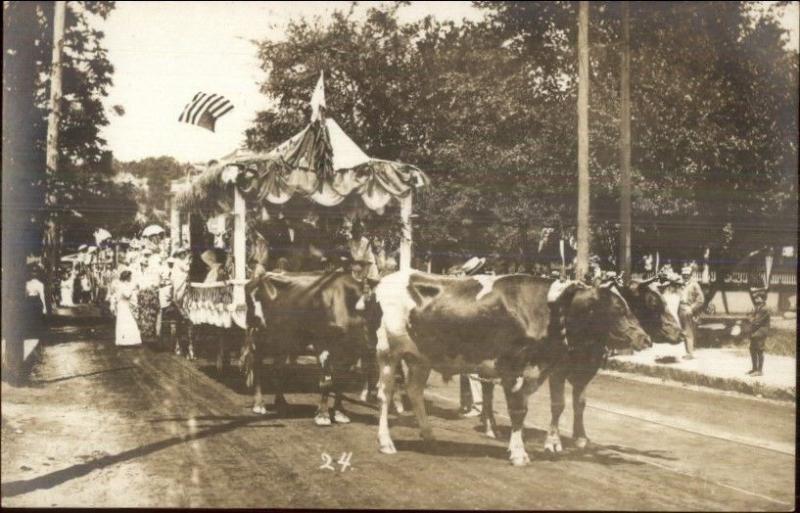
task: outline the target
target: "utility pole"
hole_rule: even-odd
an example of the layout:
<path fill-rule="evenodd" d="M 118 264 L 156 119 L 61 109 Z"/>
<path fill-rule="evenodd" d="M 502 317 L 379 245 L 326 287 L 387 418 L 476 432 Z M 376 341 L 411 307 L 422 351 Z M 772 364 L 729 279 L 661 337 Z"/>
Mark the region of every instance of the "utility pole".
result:
<path fill-rule="evenodd" d="M 66 1 L 55 1 L 53 23 L 53 44 L 50 80 L 49 108 L 46 153 L 46 172 L 51 178 L 56 176 L 58 171 L 58 135 L 62 90 L 62 51 L 65 27 L 65 19 Z M 47 311 L 52 311 L 52 304 L 54 296 L 53 290 L 56 271 L 59 267 L 61 239 L 59 214 L 57 208 L 57 197 L 50 191 L 44 199 L 49 211 L 45 229 L 43 257 L 46 270 L 46 298 L 49 303 Z"/>
<path fill-rule="evenodd" d="M 34 142 L 36 138 L 33 121 L 37 114 L 34 97 L 37 76 L 35 64 L 36 55 L 35 46 L 36 33 L 34 29 L 38 23 L 37 3 L 15 2 L 4 6 L 3 59 L 2 123 L 4 127 L 15 127 L 3 133 L 2 170 L 2 277 L 0 287 L 2 291 L 2 309 L 0 320 L 3 341 L 2 378 L 13 387 L 25 385 L 24 344 L 30 322 L 24 305 L 26 274 L 26 257 L 32 245 L 30 215 L 34 212 L 37 199 L 31 185 L 31 170 L 37 163 Z"/>
<path fill-rule="evenodd" d="M 620 186 L 620 244 L 621 270 L 624 274 L 625 283 L 629 283 L 631 272 L 631 143 L 630 120 L 631 116 L 630 93 L 630 39 L 629 26 L 630 22 L 629 1 L 622 1 L 622 19 L 623 41 L 621 57 L 621 102 L 620 125 L 620 167 L 621 171 Z"/>
<path fill-rule="evenodd" d="M 589 249 L 589 214 L 590 200 L 589 187 L 590 183 L 589 170 L 589 142 L 588 119 L 589 81 L 589 54 L 588 39 L 589 1 L 581 1 L 579 7 L 578 54 L 579 83 L 578 88 L 578 194 L 577 229 L 577 248 L 576 279 L 582 279 L 588 271 Z"/>

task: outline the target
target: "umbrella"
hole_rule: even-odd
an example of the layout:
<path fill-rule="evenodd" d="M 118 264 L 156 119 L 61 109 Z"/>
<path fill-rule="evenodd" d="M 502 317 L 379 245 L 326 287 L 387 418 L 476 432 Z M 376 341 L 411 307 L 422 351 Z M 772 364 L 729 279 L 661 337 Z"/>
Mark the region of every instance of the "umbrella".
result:
<path fill-rule="evenodd" d="M 142 233 L 142 237 L 148 237 L 164 233 L 165 230 L 161 227 L 157 225 L 150 225 L 145 228 Z"/>
<path fill-rule="evenodd" d="M 111 238 L 110 232 L 102 228 L 100 228 L 94 232 L 94 237 L 97 245 L 99 245 L 104 241 Z"/>

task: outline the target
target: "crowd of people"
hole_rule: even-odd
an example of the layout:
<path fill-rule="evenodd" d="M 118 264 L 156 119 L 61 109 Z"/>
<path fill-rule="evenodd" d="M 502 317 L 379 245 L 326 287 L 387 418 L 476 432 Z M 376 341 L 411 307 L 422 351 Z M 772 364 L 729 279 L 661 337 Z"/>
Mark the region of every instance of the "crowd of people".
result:
<path fill-rule="evenodd" d="M 146 236 L 115 245 L 81 246 L 71 268 L 67 269 L 60 284 L 60 305 L 96 304 L 116 317 L 115 343 L 120 346 L 133 346 L 156 340 L 160 333 L 165 311 L 178 298 L 183 297 L 190 282 L 195 281 L 211 284 L 224 282 L 233 276 L 233 255 L 217 247 L 203 251 L 196 260 L 189 249 L 180 247 L 170 253 L 171 243 L 162 229 Z M 303 264 L 290 264 L 292 254 L 285 250 L 297 242 L 304 228 L 317 228 L 313 218 L 303 219 L 304 225 L 292 228 L 280 217 L 268 230 L 257 230 L 255 239 L 248 246 L 247 278 L 253 278 L 268 271 L 279 272 L 290 271 L 313 260 L 314 268 L 331 270 L 340 266 L 346 260 L 353 275 L 365 283 L 365 296 L 383 276 L 399 269 L 396 255 L 385 248 L 381 240 L 367 236 L 361 222 L 346 222 L 343 227 L 344 241 L 334 252 L 316 249 L 314 241 L 304 240 Z M 697 320 L 705 304 L 703 291 L 697 279 L 699 266 L 689 261 L 677 274 L 667 262 L 658 270 L 656 282 L 670 312 L 684 331 L 686 353 L 684 359 L 693 360 Z M 574 263 L 558 266 L 534 263 L 529 266 L 511 264 L 474 257 L 463 264 L 450 267 L 446 273 L 453 275 L 528 273 L 553 280 L 547 298 L 552 306 L 574 278 Z M 764 290 L 754 291 L 753 329 L 751 339 L 752 370 L 747 374 L 760 376 L 763 371 L 763 346 L 769 324 L 769 316 L 764 307 Z M 476 416 L 481 414 L 480 383 L 476 376 L 461 376 L 463 416 Z M 33 310 L 45 315 L 44 287 L 34 269 L 26 289 Z M 601 270 L 599 257 L 591 257 L 589 271 L 583 279 L 589 284 L 621 279 L 614 272 Z"/>

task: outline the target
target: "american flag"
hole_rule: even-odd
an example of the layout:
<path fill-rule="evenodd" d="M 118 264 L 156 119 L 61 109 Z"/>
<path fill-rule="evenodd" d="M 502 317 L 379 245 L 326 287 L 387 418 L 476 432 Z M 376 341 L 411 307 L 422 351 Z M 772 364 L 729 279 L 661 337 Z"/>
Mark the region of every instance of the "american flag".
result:
<path fill-rule="evenodd" d="M 234 108 L 233 104 L 223 96 L 216 94 L 207 94 L 199 91 L 186 106 L 179 118 L 179 122 L 184 122 L 208 129 L 213 132 L 215 131 L 215 124 L 218 119 L 229 112 Z"/>

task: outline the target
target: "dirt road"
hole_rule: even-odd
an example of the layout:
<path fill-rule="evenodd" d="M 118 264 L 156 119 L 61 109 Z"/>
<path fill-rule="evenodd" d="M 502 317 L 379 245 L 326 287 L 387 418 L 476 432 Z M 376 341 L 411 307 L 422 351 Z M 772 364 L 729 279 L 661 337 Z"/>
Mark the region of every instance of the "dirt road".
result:
<path fill-rule="evenodd" d="M 566 443 L 564 455 L 552 462 L 543 452 L 544 428 L 549 422 L 549 400 L 546 386 L 533 397 L 525 436 L 532 463 L 525 468 L 513 468 L 506 461 L 507 418 L 500 415 L 500 441 L 487 440 L 477 431 L 477 419 L 457 419 L 458 383 L 444 384 L 434 375 L 427 394 L 438 443 L 427 447 L 419 439 L 413 415 L 390 419 L 398 454 L 390 457 L 377 452 L 375 407 L 348 400 L 347 406 L 354 423 L 323 428 L 313 426 L 315 368 L 299 365 L 288 399 L 291 405 L 288 417 L 251 415 L 250 400 L 235 372 L 220 380 L 208 362 L 191 362 L 146 348 L 116 349 L 105 331 L 90 333 L 83 328 L 46 347 L 29 388 L 2 390 L 2 506 L 271 507 L 358 508 L 721 510 L 789 511 L 794 507 L 795 405 L 606 376 L 598 377 L 589 394 L 586 425 L 593 444 L 583 452 Z M 562 432 L 570 434 L 570 403 L 562 419 Z M 505 406 L 498 390 L 496 410 L 505 415 Z M 325 453 L 331 457 L 331 469 L 323 468 Z"/>

